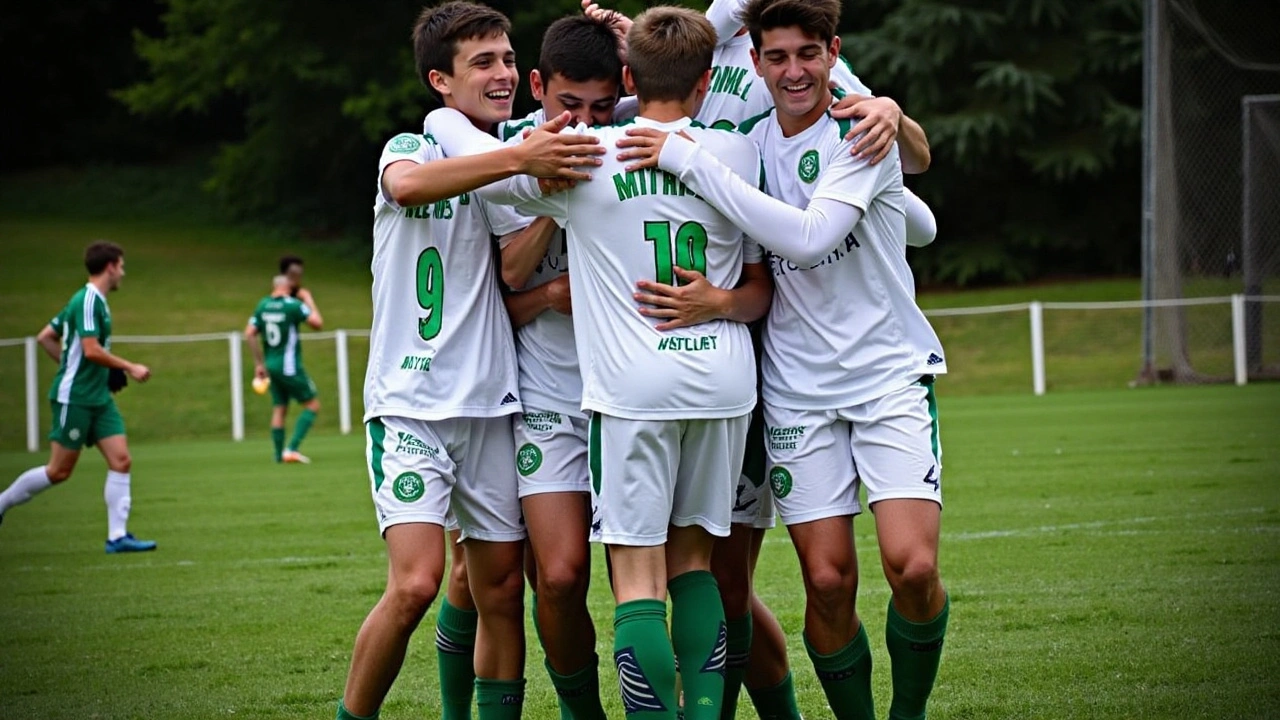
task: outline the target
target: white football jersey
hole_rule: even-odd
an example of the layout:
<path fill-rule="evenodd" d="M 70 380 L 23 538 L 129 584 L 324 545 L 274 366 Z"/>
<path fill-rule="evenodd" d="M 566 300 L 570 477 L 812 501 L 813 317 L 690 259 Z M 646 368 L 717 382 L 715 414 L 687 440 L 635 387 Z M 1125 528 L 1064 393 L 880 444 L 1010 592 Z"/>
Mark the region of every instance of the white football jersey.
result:
<path fill-rule="evenodd" d="M 811 199 L 825 198 L 863 209 L 863 217 L 825 259 L 811 267 L 801 267 L 776 255 L 769 258 L 776 289 L 764 330 L 763 391 L 766 402 L 782 408 L 824 410 L 850 407 L 882 396 L 918 380 L 921 375 L 947 372 L 940 341 L 915 302 L 914 279 L 905 258 L 905 204 L 897 146 L 884 161 L 872 166 L 850 154 L 851 143 L 843 140 L 851 124 L 826 115 L 804 132 L 784 138 L 774 112 L 741 127 L 758 144 L 762 152 L 770 195 L 797 208 L 807 207 Z"/>
<path fill-rule="evenodd" d="M 383 415 L 432 420 L 460 417 L 495 417 L 521 411 L 511 326 L 499 292 L 492 237 L 518 231 L 530 222 L 509 208 L 488 204 L 469 193 L 419 207 L 401 208 L 382 191 L 381 176 L 389 164 L 405 160 L 421 163 L 445 157 L 431 136 L 400 134 L 386 143 L 379 162 L 378 190 L 374 206 L 373 317 L 364 399 L 366 421 Z"/>
<path fill-rule="evenodd" d="M 674 285 L 673 266 L 699 270 L 718 288 L 735 288 L 745 262 L 761 262 L 758 245 L 745 241 L 740 230 L 671 175 L 655 169 L 628 173 L 612 153 L 602 157 L 604 164 L 593 170 L 594 179 L 566 192 L 529 201 L 518 207 L 523 213 L 556 219 L 568 233 L 574 329 L 583 379 L 582 408 L 628 419 L 663 420 L 736 417 L 751 411 L 755 403 L 755 363 L 749 334 L 745 324 L 721 319 L 664 333 L 654 327 L 661 322 L 640 315 L 634 296 L 637 280 L 647 278 Z M 688 118 L 664 125 L 638 117 L 634 124 L 674 132 L 685 130 L 709 147 L 750 184 L 760 183 L 759 155 L 753 143 L 738 134 L 694 126 Z M 606 147 L 613 147 L 631 124 L 589 130 Z"/>

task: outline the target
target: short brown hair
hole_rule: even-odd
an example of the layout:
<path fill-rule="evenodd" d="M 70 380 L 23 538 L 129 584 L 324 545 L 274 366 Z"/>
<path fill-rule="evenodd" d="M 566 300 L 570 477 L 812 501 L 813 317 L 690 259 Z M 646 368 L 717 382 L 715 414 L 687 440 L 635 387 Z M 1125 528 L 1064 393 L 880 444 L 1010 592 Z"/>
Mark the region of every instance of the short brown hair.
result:
<path fill-rule="evenodd" d="M 460 42 L 475 38 L 488 38 L 510 33 L 510 22 L 503 14 L 489 7 L 464 0 L 452 0 L 442 4 L 425 8 L 416 21 L 412 34 L 416 69 L 421 81 L 437 99 L 442 99 L 429 82 L 429 73 L 433 70 L 449 75 L 454 73 L 453 62 Z"/>
<path fill-rule="evenodd" d="M 754 48 L 759 51 L 764 31 L 778 28 L 797 27 L 807 36 L 818 38 L 829 46 L 836 35 L 841 13 L 841 0 L 749 0 L 739 13 L 739 18 L 748 29 Z"/>
<path fill-rule="evenodd" d="M 538 68 L 544 85 L 557 73 L 570 82 L 585 82 L 595 80 L 609 80 L 620 84 L 622 62 L 618 54 L 619 42 L 608 22 L 584 14 L 564 17 L 554 22 L 548 27 L 543 36 Z"/>
<path fill-rule="evenodd" d="M 690 95 L 703 75 L 710 69 L 716 43 L 716 31 L 702 13 L 680 7 L 658 6 L 645 11 L 636 18 L 627 38 L 628 62 L 636 87 L 637 96 L 643 101 L 682 101 Z"/>
<path fill-rule="evenodd" d="M 103 272 L 107 266 L 113 264 L 123 257 L 124 253 L 123 249 L 114 243 L 103 241 L 98 241 L 88 246 L 85 252 L 84 261 L 86 269 L 91 276 L 95 276 Z"/>

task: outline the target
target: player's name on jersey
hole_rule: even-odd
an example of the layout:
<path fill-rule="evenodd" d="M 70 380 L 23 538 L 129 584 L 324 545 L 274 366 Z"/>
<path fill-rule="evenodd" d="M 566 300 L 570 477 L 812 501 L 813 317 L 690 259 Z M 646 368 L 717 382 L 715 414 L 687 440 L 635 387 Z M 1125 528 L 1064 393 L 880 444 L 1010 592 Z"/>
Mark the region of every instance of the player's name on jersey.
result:
<path fill-rule="evenodd" d="M 288 320 L 288 316 L 284 313 L 276 312 L 263 312 L 261 315 L 262 321 L 268 323 L 283 323 Z"/>
<path fill-rule="evenodd" d="M 429 356 L 424 356 L 406 355 L 403 359 L 400 369 L 403 370 L 421 372 L 425 373 L 430 372 L 430 368 L 433 358 Z"/>
<path fill-rule="evenodd" d="M 738 97 L 745 102 L 753 82 L 748 79 L 748 68 L 735 66 L 715 66 L 712 70 L 712 78 L 709 93 L 722 93 Z"/>
<path fill-rule="evenodd" d="M 457 201 L 458 205 L 465 206 L 470 204 L 470 193 L 465 193 L 455 198 L 448 198 L 424 205 L 404 208 L 405 217 L 415 219 L 425 219 L 448 220 L 454 217 L 453 201 Z"/>
<path fill-rule="evenodd" d="M 794 426 L 790 427 L 770 427 L 766 429 L 771 450 L 796 450 L 799 442 L 803 437 L 807 428 L 806 426 Z"/>
<path fill-rule="evenodd" d="M 547 411 L 539 412 L 527 412 L 522 414 L 522 419 L 526 427 L 531 430 L 545 432 L 552 431 L 563 422 L 562 414 L 557 412 Z"/>
<path fill-rule="evenodd" d="M 672 352 L 681 352 L 685 353 L 711 351 L 716 350 L 718 335 L 705 335 L 693 337 L 668 337 L 660 338 L 657 348 L 659 351 Z"/>
<path fill-rule="evenodd" d="M 661 195 L 681 197 L 687 196 L 700 200 L 702 199 L 674 175 L 665 171 L 654 169 L 617 173 L 612 176 L 620 203 L 642 196 Z"/>
<path fill-rule="evenodd" d="M 833 249 L 828 256 L 816 264 L 808 267 L 801 267 L 790 261 L 773 254 L 769 256 L 773 276 L 781 277 L 791 272 L 800 272 L 812 270 L 832 265 L 842 260 L 850 254 L 852 250 L 861 246 L 853 233 L 849 233 L 841 245 Z"/>

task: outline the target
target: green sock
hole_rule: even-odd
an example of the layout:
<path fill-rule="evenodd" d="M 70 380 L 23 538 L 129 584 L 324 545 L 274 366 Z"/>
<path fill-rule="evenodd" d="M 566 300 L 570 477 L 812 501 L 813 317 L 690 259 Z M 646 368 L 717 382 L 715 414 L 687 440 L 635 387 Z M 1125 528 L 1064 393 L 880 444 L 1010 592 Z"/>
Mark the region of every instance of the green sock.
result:
<path fill-rule="evenodd" d="M 546 647 L 543 635 L 538 619 L 538 603 L 537 592 L 531 593 L 531 606 L 532 622 L 539 645 L 545 651 Z M 557 699 L 560 716 L 560 720 L 573 720 L 573 716 L 565 699 L 559 692 L 559 686 L 556 686 L 557 690 Z M 552 677 L 553 685 L 555 684 L 555 676 L 549 663 L 545 666 Z"/>
<path fill-rule="evenodd" d="M 889 716 L 891 720 L 923 720 L 926 715 L 926 703 L 937 677 L 949 614 L 949 597 L 936 617 L 924 623 L 916 623 L 901 617 L 890 600 L 886 629 L 886 641 L 891 663 L 893 693 Z"/>
<path fill-rule="evenodd" d="M 274 455 L 276 462 L 281 462 L 282 458 L 282 452 L 284 448 L 284 429 L 272 427 L 271 430 L 271 435 L 274 447 Z"/>
<path fill-rule="evenodd" d="M 651 720 L 675 718 L 677 707 L 675 691 L 675 658 L 666 623 L 666 603 L 655 599 L 643 599 L 626 602 L 617 606 L 614 621 L 615 630 L 614 655 L 625 714 L 629 720 Z"/>
<path fill-rule="evenodd" d="M 723 701 L 720 713 L 722 720 L 732 720 L 736 715 L 736 710 L 749 659 L 753 630 L 753 617 L 749 610 L 745 616 L 726 620 L 726 658 Z"/>
<path fill-rule="evenodd" d="M 719 720 L 725 691 L 726 653 L 727 634 L 723 606 L 714 576 L 708 570 L 686 572 L 668 581 L 668 589 L 672 604 L 671 633 L 674 650 L 678 660 L 684 696 L 684 712 L 686 720 Z"/>
<path fill-rule="evenodd" d="M 296 423 L 293 435 L 289 442 L 288 449 L 296 451 L 309 431 L 316 417 L 316 413 L 308 409 L 304 409 L 301 413 Z"/>
<path fill-rule="evenodd" d="M 875 715 L 871 684 L 872 657 L 865 627 L 860 626 L 857 634 L 846 646 L 829 655 L 818 654 L 805 636 L 805 645 L 829 704 L 837 720 L 873 720 Z"/>
<path fill-rule="evenodd" d="M 346 709 L 341 699 L 338 706 L 335 720 L 378 720 L 380 711 L 375 711 L 371 716 L 359 716 L 352 713 Z"/>
<path fill-rule="evenodd" d="M 520 720 L 525 694 L 525 680 L 503 680 L 475 678 L 475 692 L 477 703 L 479 720 Z"/>
<path fill-rule="evenodd" d="M 748 688 L 748 692 L 755 707 L 760 720 L 803 720 L 798 708 L 792 675 L 789 671 L 783 680 L 774 686 L 758 689 Z"/>
<path fill-rule="evenodd" d="M 546 668 L 560 703 L 562 718 L 569 720 L 606 720 L 600 697 L 598 669 L 598 658 L 594 653 L 590 662 L 582 668 L 568 675 L 560 675 L 546 662 Z"/>
<path fill-rule="evenodd" d="M 436 631 L 436 644 L 442 705 L 441 712 L 442 720 L 470 720 L 472 699 L 476 679 L 474 673 L 474 645 L 478 616 L 478 612 L 461 610 L 451 605 L 446 598 L 442 601 L 437 618 Z"/>

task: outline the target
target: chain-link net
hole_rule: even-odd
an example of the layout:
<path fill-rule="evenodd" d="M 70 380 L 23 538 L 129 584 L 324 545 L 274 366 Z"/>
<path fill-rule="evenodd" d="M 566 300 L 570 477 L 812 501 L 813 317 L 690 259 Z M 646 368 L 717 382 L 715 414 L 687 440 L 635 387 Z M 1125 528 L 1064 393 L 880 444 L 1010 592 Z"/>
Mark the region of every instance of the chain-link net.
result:
<path fill-rule="evenodd" d="M 1144 296 L 1157 300 L 1243 294 L 1256 295 L 1280 293 L 1280 103 L 1265 96 L 1280 96 L 1280 12 L 1268 4 L 1250 4 L 1251 12 L 1244 12 L 1231 3 L 1212 3 L 1207 0 L 1149 0 L 1147 208 L 1149 228 L 1144 250 Z M 1142 381 L 1211 382 L 1230 377 L 1213 358 L 1222 332 L 1218 314 L 1170 306 L 1143 311 Z M 1266 375 L 1267 344 L 1280 343 L 1280 337 L 1264 333 L 1263 304 L 1250 303 L 1250 372 L 1255 378 Z"/>

